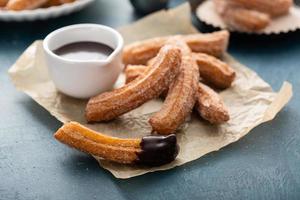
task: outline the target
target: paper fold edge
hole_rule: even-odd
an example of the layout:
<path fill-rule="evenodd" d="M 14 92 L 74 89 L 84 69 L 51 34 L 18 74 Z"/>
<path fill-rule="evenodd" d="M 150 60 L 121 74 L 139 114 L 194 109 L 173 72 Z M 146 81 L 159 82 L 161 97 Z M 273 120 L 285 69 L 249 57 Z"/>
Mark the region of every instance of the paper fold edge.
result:
<path fill-rule="evenodd" d="M 293 95 L 293 89 L 292 84 L 286 81 L 285 81 L 281 87 L 274 100 L 268 107 L 268 108 L 265 113 L 263 118 L 262 123 L 265 122 L 269 121 L 275 118 L 275 117 L 284 106 L 288 104 L 288 103 L 291 99 Z"/>

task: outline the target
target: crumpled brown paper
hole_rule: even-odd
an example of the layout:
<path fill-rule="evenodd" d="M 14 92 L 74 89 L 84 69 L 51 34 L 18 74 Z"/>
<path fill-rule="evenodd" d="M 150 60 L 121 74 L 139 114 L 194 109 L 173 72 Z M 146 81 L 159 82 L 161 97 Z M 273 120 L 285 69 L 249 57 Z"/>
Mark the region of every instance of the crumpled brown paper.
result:
<path fill-rule="evenodd" d="M 276 18 L 272 19 L 271 23 L 267 27 L 262 30 L 255 32 L 249 32 L 247 33 L 264 34 L 278 34 L 285 33 L 299 29 L 300 29 L 300 9 L 299 7 L 294 5 L 290 10 L 289 14 Z M 204 22 L 215 27 L 225 29 L 227 28 L 226 24 L 225 24 L 220 16 L 219 16 L 214 7 L 213 1 L 207 0 L 206 1 L 199 5 L 197 9 L 196 10 L 196 14 L 199 19 Z M 240 31 L 235 31 L 238 32 Z"/>
<path fill-rule="evenodd" d="M 183 164 L 199 158 L 209 152 L 216 151 L 229 144 L 238 140 L 245 135 L 252 129 L 262 123 L 273 119 L 275 116 L 290 99 L 292 95 L 292 86 L 288 83 L 284 83 L 281 89 L 278 93 L 273 92 L 270 86 L 265 82 L 254 72 L 239 63 L 228 55 L 224 55 L 224 60 L 230 64 L 237 72 L 237 77 L 232 87 L 220 93 L 230 110 L 231 119 L 229 122 L 219 126 L 213 126 L 200 119 L 196 114 L 192 116 L 177 134 L 181 150 L 175 162 L 159 167 L 152 167 L 154 168 L 123 165 L 113 163 L 96 158 L 102 167 L 108 170 L 117 178 L 128 178 L 144 174 L 150 172 L 169 169 Z M 84 118 L 84 112 L 86 101 L 71 98 L 57 92 L 53 83 L 49 78 L 43 56 L 41 41 L 36 41 L 27 49 L 14 65 L 10 68 L 9 73 L 13 82 L 17 88 L 30 96 L 39 104 L 46 109 L 61 122 L 77 121 L 93 129 L 98 131 L 120 137 L 140 137 L 150 133 L 150 128 L 147 121 L 149 116 L 160 108 L 161 104 L 161 100 L 154 100 L 147 103 L 135 110 L 109 123 L 87 124 Z M 161 11 L 144 18 L 133 24 L 120 29 L 127 43 L 137 40 L 163 35 L 176 34 L 183 34 L 196 32 L 196 29 L 191 25 L 189 17 L 189 8 L 187 3 L 177 8 L 167 11 Z M 122 76 L 117 83 L 122 85 Z"/>

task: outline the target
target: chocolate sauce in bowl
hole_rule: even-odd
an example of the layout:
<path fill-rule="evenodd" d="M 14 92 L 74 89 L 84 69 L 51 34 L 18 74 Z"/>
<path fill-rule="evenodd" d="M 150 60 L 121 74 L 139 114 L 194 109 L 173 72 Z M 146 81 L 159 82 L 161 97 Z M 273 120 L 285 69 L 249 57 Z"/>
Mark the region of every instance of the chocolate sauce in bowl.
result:
<path fill-rule="evenodd" d="M 79 60 L 83 61 L 94 60 L 103 60 L 107 58 L 114 50 L 109 46 L 105 44 L 96 42 L 88 42 L 82 41 L 84 42 L 77 42 L 68 44 L 61 47 L 53 51 L 56 55 L 60 56 L 66 59 L 73 60 Z"/>
<path fill-rule="evenodd" d="M 150 166 L 157 166 L 161 165 L 166 164 L 174 160 L 178 154 L 179 150 L 179 147 L 177 143 L 177 139 L 175 135 L 171 134 L 172 135 L 164 136 L 158 136 L 154 135 L 148 136 L 143 137 L 140 145 L 142 150 L 138 155 L 139 160 L 137 162 L 138 164 L 142 164 Z"/>

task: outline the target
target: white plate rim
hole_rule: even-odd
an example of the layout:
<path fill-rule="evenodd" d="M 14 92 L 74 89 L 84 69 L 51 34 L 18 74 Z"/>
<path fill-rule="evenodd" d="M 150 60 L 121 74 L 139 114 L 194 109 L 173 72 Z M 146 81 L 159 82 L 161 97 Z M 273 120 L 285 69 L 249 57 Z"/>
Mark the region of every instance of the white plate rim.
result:
<path fill-rule="evenodd" d="M 71 3 L 67 3 L 59 6 L 55 6 L 47 8 L 40 8 L 32 10 L 16 11 L 14 11 L 0 10 L 0 21 L 30 21 L 47 19 L 61 16 L 69 14 L 73 12 L 78 11 L 89 5 L 91 3 L 95 1 L 96 0 L 77 0 Z"/>

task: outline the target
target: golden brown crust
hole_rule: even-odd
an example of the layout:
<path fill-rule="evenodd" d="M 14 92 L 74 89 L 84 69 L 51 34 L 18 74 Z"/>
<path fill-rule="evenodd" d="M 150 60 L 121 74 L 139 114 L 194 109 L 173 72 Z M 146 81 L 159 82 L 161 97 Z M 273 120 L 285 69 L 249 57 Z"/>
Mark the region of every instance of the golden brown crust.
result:
<path fill-rule="evenodd" d="M 198 34 L 184 35 L 182 36 L 185 41 L 192 50 L 192 51 L 206 53 L 217 57 L 222 55 L 226 50 L 228 45 L 229 35 L 229 31 L 219 31 L 214 33 L 202 34 Z M 140 64 L 145 65 L 151 58 L 155 57 L 159 50 L 172 36 L 166 37 L 161 37 L 149 39 L 142 41 L 136 42 L 126 46 L 123 52 L 123 60 L 124 64 L 131 64 L 136 65 Z"/>
<path fill-rule="evenodd" d="M 197 90 L 196 104 L 195 107 L 199 113 L 201 117 L 215 124 L 221 123 L 226 121 L 229 119 L 229 115 L 226 107 L 225 107 L 217 93 L 216 93 L 211 89 L 201 83 L 199 83 Z M 133 65 L 132 68 L 134 67 Z M 211 112 L 216 112 L 214 113 Z"/>
<path fill-rule="evenodd" d="M 200 116 L 204 119 L 208 121 L 213 124 L 218 124 L 223 123 L 229 120 L 230 118 L 229 113 L 221 98 L 217 93 L 207 86 L 201 83 L 199 83 L 198 88 L 198 95 L 196 103 L 196 108 Z"/>
<path fill-rule="evenodd" d="M 88 122 L 103 121 L 108 121 L 113 119 L 119 116 L 136 108 L 144 103 L 149 100 L 159 96 L 162 92 L 168 88 L 170 84 L 174 79 L 178 72 L 181 61 L 181 56 L 180 49 L 173 45 L 164 45 L 159 52 L 156 60 L 153 65 L 148 68 L 150 68 L 143 77 L 136 79 L 128 84 L 118 89 L 108 92 L 99 95 L 90 99 L 87 105 L 86 110 L 86 118 Z"/>
<path fill-rule="evenodd" d="M 236 30 L 249 32 L 258 31 L 268 26 L 271 20 L 269 15 L 265 13 L 258 11 L 249 9 L 234 5 L 230 4 L 227 0 L 216 0 L 214 1 L 217 11 L 220 15 L 229 28 Z"/>
<path fill-rule="evenodd" d="M 271 20 L 269 14 L 254 10 L 249 9 L 230 3 L 226 0 L 214 0 L 214 3 L 217 11 L 220 15 L 229 28 L 236 30 L 243 31 L 251 32 L 254 31 L 258 31 L 266 27 L 270 24 Z"/>
<path fill-rule="evenodd" d="M 120 163 L 132 163 L 137 160 L 137 153 L 141 152 L 140 144 L 142 139 L 123 139 L 111 137 L 105 135 L 94 131 L 83 126 L 75 122 L 71 122 L 64 125 L 55 133 L 54 137 L 61 142 L 69 146 L 90 154 L 101 157 L 108 160 L 114 161 Z"/>
<path fill-rule="evenodd" d="M 223 89 L 230 87 L 235 78 L 235 72 L 229 65 L 222 61 L 212 56 L 206 54 L 198 53 L 194 53 L 192 54 L 197 63 L 200 72 L 201 78 L 202 78 L 207 82 L 218 88 Z"/>
<path fill-rule="evenodd" d="M 127 65 L 125 70 L 126 84 L 132 81 L 144 73 L 147 68 L 145 67 L 147 66 L 141 65 Z"/>
<path fill-rule="evenodd" d="M 201 116 L 212 123 L 217 124 L 227 121 L 229 119 L 229 115 L 227 110 L 218 94 L 211 89 L 207 86 L 206 87 L 203 83 L 199 83 L 197 90 L 196 104 L 195 107 L 198 111 Z M 143 72 L 141 71 L 142 67 L 144 67 L 144 71 L 146 68 L 146 66 L 137 66 L 137 70 L 138 71 L 134 72 L 135 65 L 134 67 L 132 64 L 131 69 L 133 75 L 127 75 L 129 76 L 133 79 L 138 77 L 139 75 L 143 75 Z M 207 71 L 210 72 L 214 72 L 212 71 Z M 213 76 L 213 73 L 210 75 Z M 210 79 L 213 80 L 215 79 Z"/>
<path fill-rule="evenodd" d="M 9 0 L 0 0 L 0 7 L 5 7 L 8 1 Z"/>
<path fill-rule="evenodd" d="M 199 52 L 211 55 L 217 57 L 218 57 L 222 56 L 227 49 L 229 40 L 229 32 L 225 30 L 221 30 L 223 31 L 212 32 L 214 33 L 200 34 L 193 34 L 185 36 L 184 37 L 185 42 L 186 42 L 193 52 Z"/>
<path fill-rule="evenodd" d="M 48 7 L 61 5 L 67 3 L 71 3 L 75 1 L 76 0 L 48 0 L 46 4 L 43 6 Z"/>
<path fill-rule="evenodd" d="M 37 8 L 41 6 L 47 2 L 47 0 L 9 0 L 6 6 L 7 9 L 10 10 L 20 11 L 21 10 L 28 10 Z"/>
<path fill-rule="evenodd" d="M 269 25 L 271 20 L 268 14 L 263 13 L 258 11 L 245 9 L 243 8 L 231 8 L 233 9 L 228 9 L 224 14 L 224 19 L 227 25 L 232 28 L 237 30 L 250 32 L 253 31 L 257 31 L 261 30 L 265 28 Z"/>
<path fill-rule="evenodd" d="M 228 0 L 229 2 L 242 6 L 246 8 L 255 10 L 266 13 L 272 16 L 273 17 L 275 17 L 287 14 L 289 11 L 289 10 L 293 3 L 293 0 Z"/>
<path fill-rule="evenodd" d="M 160 49 L 165 43 L 168 39 L 168 37 L 156 37 L 158 38 L 154 38 L 142 41 L 136 42 L 126 46 L 125 47 L 123 51 L 123 63 L 127 65 L 127 64 L 131 64 L 135 65 L 144 64 L 150 59 L 156 56 Z"/>
<path fill-rule="evenodd" d="M 150 125 L 152 126 L 152 130 L 160 134 L 169 134 L 174 133 L 185 120 L 192 110 L 194 106 L 195 102 L 195 98 L 197 87 L 199 80 L 199 71 L 197 66 L 194 60 L 190 55 L 191 51 L 184 41 L 177 40 L 177 44 L 182 51 L 182 60 L 181 64 L 180 71 L 175 81 L 171 86 L 167 94 L 167 96 L 161 109 L 161 110 L 154 114 L 149 120 Z"/>
<path fill-rule="evenodd" d="M 208 84 L 218 88 L 221 89 L 225 89 L 231 86 L 231 85 L 235 78 L 235 72 L 233 68 L 232 68 L 226 63 L 218 59 L 208 55 L 200 53 L 192 53 L 192 55 L 196 62 L 198 66 L 200 74 L 201 79 Z M 128 65 L 129 69 L 125 71 L 126 79 L 127 83 L 133 80 L 143 73 L 146 70 L 147 66 L 141 65 Z M 154 62 L 150 60 L 148 63 Z"/>

